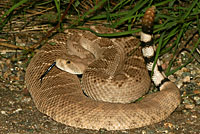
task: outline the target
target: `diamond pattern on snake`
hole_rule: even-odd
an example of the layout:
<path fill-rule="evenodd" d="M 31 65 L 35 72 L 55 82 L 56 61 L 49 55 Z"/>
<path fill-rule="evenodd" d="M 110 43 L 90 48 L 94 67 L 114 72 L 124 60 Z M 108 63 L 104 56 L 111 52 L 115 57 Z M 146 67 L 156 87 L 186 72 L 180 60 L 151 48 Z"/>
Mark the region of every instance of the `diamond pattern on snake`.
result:
<path fill-rule="evenodd" d="M 43 113 L 49 116 L 58 122 L 74 127 L 98 130 L 102 128 L 109 130 L 121 130 L 137 128 L 159 122 L 167 118 L 176 108 L 180 103 L 180 93 L 175 84 L 168 80 L 162 71 L 159 62 L 155 66 L 152 80 L 160 91 L 151 94 L 147 94 L 151 81 L 149 74 L 152 71 L 153 61 L 155 55 L 152 38 L 152 30 L 155 13 L 155 7 L 153 6 L 146 11 L 142 21 L 142 31 L 140 40 L 135 37 L 107 38 L 99 37 L 88 31 L 73 29 L 68 29 L 67 33 L 58 33 L 43 46 L 32 59 L 27 69 L 25 78 L 27 87 L 38 110 Z M 111 33 L 116 30 L 102 26 L 90 26 L 91 29 L 99 33 Z M 76 74 L 83 74 L 80 81 Z M 142 96 L 144 96 L 142 100 L 133 102 Z M 140 47 L 137 46 L 142 42 Z M 51 45 L 53 43 L 56 45 Z"/>

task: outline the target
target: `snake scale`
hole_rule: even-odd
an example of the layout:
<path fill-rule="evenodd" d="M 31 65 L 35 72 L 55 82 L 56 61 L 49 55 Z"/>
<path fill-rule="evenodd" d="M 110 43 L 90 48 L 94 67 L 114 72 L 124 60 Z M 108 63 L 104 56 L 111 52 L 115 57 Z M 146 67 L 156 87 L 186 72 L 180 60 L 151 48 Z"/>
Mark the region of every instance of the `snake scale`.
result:
<path fill-rule="evenodd" d="M 78 30 L 68 30 L 68 33 L 60 33 L 56 35 L 43 46 L 32 59 L 26 71 L 25 79 L 27 87 L 38 110 L 57 121 L 67 125 L 82 128 L 98 130 L 102 128 L 109 130 L 120 130 L 137 128 L 159 122 L 167 118 L 176 108 L 180 103 L 180 95 L 179 90 L 174 83 L 170 82 L 161 71 L 159 61 L 155 66 L 152 80 L 159 90 L 158 92 L 147 94 L 151 81 L 148 74 L 151 73 L 155 54 L 152 44 L 152 28 L 154 17 L 155 7 L 150 7 L 146 12 L 143 18 L 142 24 L 141 41 L 142 50 L 140 47 L 136 47 L 140 43 L 139 40 L 134 37 L 125 37 L 114 39 L 98 37 L 88 31 Z M 74 63 L 80 64 L 80 67 L 74 68 L 79 74 L 79 70 L 84 70 L 83 74 L 81 82 L 77 76 L 77 75 L 67 72 L 65 66 L 68 65 L 67 70 Z M 98 28 L 94 26 L 92 28 L 98 32 L 108 32 L 110 31 L 103 27 Z M 76 55 L 71 54 L 69 51 L 69 44 L 76 50 L 72 49 Z M 94 51 L 91 53 L 85 50 L 83 57 L 80 53 L 86 48 Z M 144 95 L 141 101 L 132 102 L 142 95 Z M 56 63 L 56 67 L 48 69 L 53 63 Z M 78 44 L 82 44 L 84 48 L 80 47 L 76 48 Z M 50 70 L 45 76 L 43 75 L 47 69 Z M 81 65 L 83 63 L 87 63 L 87 68 Z M 95 47 L 88 47 L 87 44 L 94 45 Z M 95 58 L 95 60 L 87 61 L 84 59 L 91 59 Z M 79 56 L 82 58 L 75 58 Z M 94 50 L 96 48 L 99 50 Z"/>

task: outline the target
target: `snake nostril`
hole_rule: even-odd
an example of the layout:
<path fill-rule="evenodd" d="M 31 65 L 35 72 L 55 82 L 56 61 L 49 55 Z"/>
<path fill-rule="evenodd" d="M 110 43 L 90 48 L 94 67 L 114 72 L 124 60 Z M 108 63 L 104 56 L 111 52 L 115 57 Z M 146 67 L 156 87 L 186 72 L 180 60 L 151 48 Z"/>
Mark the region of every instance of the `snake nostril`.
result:
<path fill-rule="evenodd" d="M 68 64 L 72 63 L 68 60 L 65 62 Z"/>

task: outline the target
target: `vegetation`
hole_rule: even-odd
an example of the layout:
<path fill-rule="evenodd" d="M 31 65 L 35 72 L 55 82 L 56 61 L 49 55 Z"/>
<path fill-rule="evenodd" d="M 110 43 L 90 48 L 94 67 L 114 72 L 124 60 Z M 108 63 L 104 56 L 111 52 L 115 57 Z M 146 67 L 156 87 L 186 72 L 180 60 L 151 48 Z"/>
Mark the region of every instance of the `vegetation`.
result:
<path fill-rule="evenodd" d="M 41 1 L 37 0 L 33 1 L 27 0 L 12 0 L 11 5 L 8 1 L 1 5 L 3 7 L 1 13 L 3 13 L 0 17 L 0 32 L 5 33 L 5 27 L 15 18 L 19 18 L 16 20 L 24 20 L 28 24 L 31 18 L 42 18 L 46 17 L 49 21 L 49 25 L 55 27 L 48 32 L 47 33 L 48 37 L 55 29 L 59 27 L 59 31 L 63 29 L 63 25 L 67 23 L 69 26 L 64 28 L 78 28 L 84 30 L 89 30 L 94 33 L 98 36 L 109 37 L 114 37 L 129 36 L 136 33 L 141 31 L 140 21 L 146 9 L 152 5 L 156 6 L 157 11 L 155 24 L 154 29 L 154 34 L 158 36 L 155 38 L 155 42 L 157 44 L 156 61 L 158 56 L 162 55 L 171 51 L 174 54 L 170 61 L 166 74 L 169 75 L 180 69 L 185 66 L 192 61 L 196 57 L 192 56 L 183 64 L 185 65 L 180 66 L 174 70 L 171 70 L 171 67 L 178 53 L 184 50 L 188 51 L 190 55 L 193 55 L 198 46 L 200 42 L 200 37 L 198 40 L 189 50 L 187 46 L 189 42 L 196 34 L 200 35 L 200 4 L 199 0 L 195 0 L 187 1 L 182 2 L 177 0 L 161 0 L 163 1 L 155 0 L 113 0 L 47 0 Z M 102 23 L 106 26 L 119 29 L 123 29 L 123 32 L 114 33 L 110 34 L 104 34 L 96 33 L 89 29 L 83 27 L 85 23 L 94 25 L 98 23 Z M 194 28 L 194 31 L 192 35 L 185 44 L 181 45 L 181 41 L 185 38 L 185 32 Z M 17 47 L 15 48 L 19 49 L 24 49 L 28 51 L 31 47 L 31 51 L 39 47 L 38 45 L 34 45 L 30 47 Z M 56 15 L 51 15 L 50 13 L 51 11 L 56 12 Z M 14 46 L 10 46 L 6 46 L 14 48 Z M 0 34 L 0 38 L 2 37 Z M 57 25 L 55 28 L 56 23 Z"/>

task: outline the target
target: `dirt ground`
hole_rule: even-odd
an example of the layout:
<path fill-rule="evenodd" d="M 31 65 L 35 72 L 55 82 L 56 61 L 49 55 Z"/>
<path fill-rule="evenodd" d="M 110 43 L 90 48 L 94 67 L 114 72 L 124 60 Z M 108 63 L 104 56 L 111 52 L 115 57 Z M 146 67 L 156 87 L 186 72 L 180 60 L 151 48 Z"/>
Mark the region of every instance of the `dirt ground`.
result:
<path fill-rule="evenodd" d="M 2 54 L 0 58 L 0 68 L 1 72 L 0 76 L 0 134 L 32 134 L 30 133 L 39 134 L 54 134 L 52 133 L 61 134 L 126 134 L 154 134 L 156 133 L 161 134 L 165 133 L 172 134 L 200 134 L 200 64 L 197 62 L 195 60 L 182 69 L 178 71 L 173 75 L 169 77 L 179 87 L 182 95 L 182 103 L 171 116 L 162 122 L 145 127 L 132 130 L 120 131 L 109 131 L 103 130 L 97 131 L 82 129 L 75 128 L 58 123 L 45 115 L 39 112 L 36 108 L 32 100 L 24 83 L 25 67 L 27 63 L 29 56 L 25 55 L 26 59 L 22 56 L 22 52 L 15 51 L 13 52 L 5 47 L 1 47 L 1 52 Z M 168 54 L 162 58 L 163 63 L 163 67 L 167 64 L 167 60 Z M 183 58 L 179 57 L 177 61 L 177 65 L 182 62 Z M 8 51 L 3 54 L 3 50 Z M 17 38 L 21 38 L 24 36 L 20 36 Z"/>
<path fill-rule="evenodd" d="M 39 112 L 36 108 L 33 102 L 24 85 L 23 86 L 24 80 L 24 72 L 19 79 L 18 83 L 16 82 L 10 83 L 1 79 L 0 82 L 0 133 L 3 134 L 33 134 L 31 133 L 38 134 L 156 134 L 154 133 L 163 134 L 163 133 L 170 134 L 200 134 L 200 115 L 199 94 L 193 95 L 190 97 L 183 97 L 182 103 L 171 116 L 164 121 L 153 125 L 137 129 L 124 131 L 108 131 L 104 130 L 96 131 L 81 129 L 71 127 L 58 123 L 45 115 Z M 191 83 L 187 85 L 183 85 L 188 88 L 191 86 L 195 87 Z M 194 99 L 196 96 L 196 100 Z"/>

